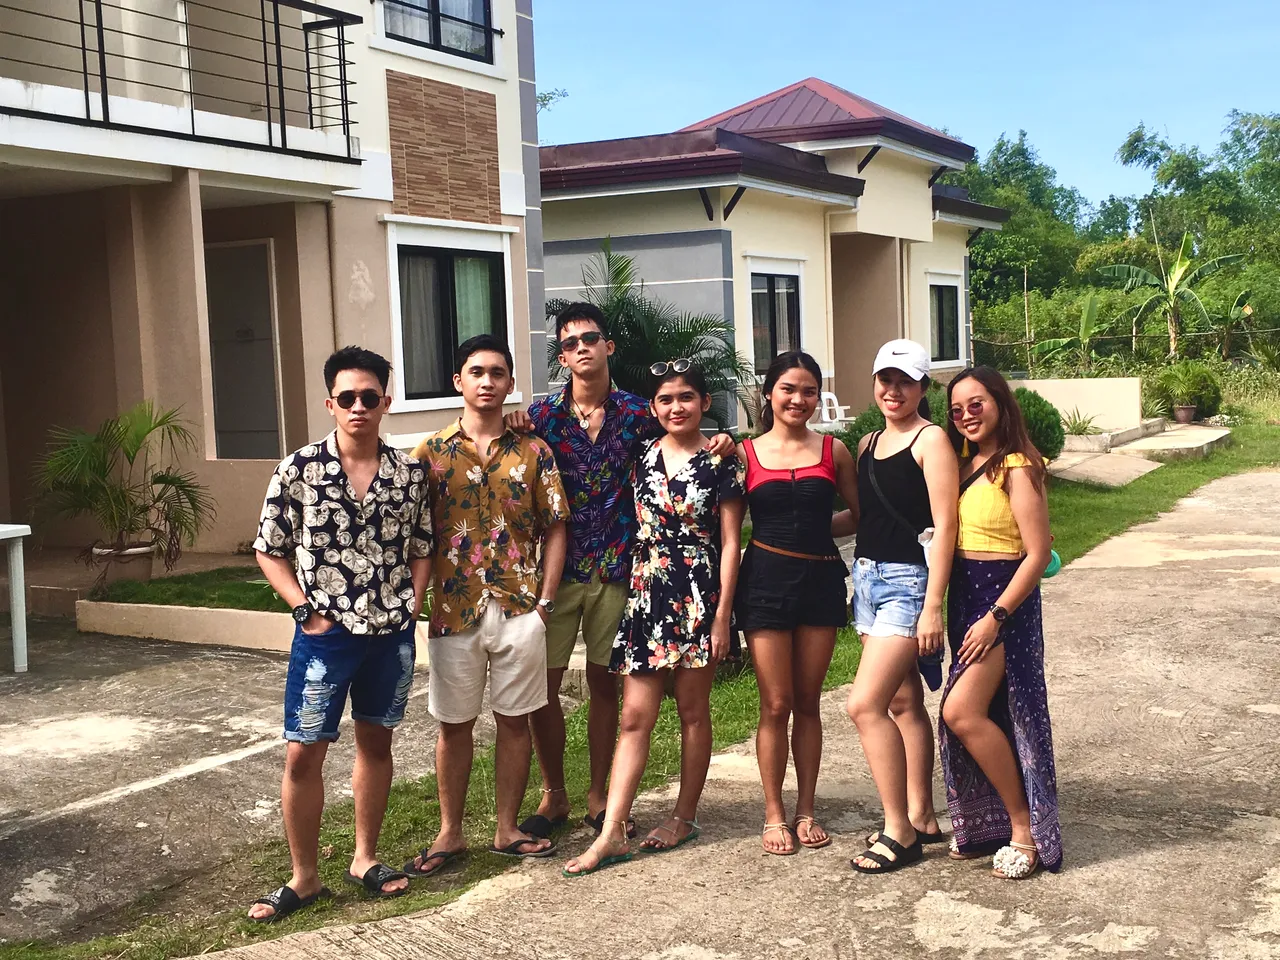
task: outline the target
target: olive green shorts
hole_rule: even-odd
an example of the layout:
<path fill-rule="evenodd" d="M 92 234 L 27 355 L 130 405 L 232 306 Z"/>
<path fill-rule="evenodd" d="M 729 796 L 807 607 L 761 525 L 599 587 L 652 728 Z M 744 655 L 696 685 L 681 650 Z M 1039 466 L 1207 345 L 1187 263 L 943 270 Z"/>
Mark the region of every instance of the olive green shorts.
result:
<path fill-rule="evenodd" d="M 568 666 L 580 627 L 585 642 L 587 662 L 608 667 L 619 626 L 627 602 L 628 588 L 626 583 L 601 583 L 596 574 L 590 583 L 562 582 L 556 596 L 554 613 L 549 616 L 547 627 L 547 669 L 564 668 Z"/>

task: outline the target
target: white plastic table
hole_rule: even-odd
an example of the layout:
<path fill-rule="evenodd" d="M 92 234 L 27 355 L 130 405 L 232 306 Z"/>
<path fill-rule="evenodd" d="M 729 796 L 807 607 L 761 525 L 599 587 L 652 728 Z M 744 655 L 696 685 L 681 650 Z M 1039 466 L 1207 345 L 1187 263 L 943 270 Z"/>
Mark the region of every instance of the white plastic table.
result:
<path fill-rule="evenodd" d="M 31 527 L 24 525 L 0 524 L 0 541 L 7 541 L 8 553 L 8 566 L 14 662 L 14 673 L 27 672 L 27 650 L 25 592 L 23 554 L 23 538 L 31 535 Z"/>

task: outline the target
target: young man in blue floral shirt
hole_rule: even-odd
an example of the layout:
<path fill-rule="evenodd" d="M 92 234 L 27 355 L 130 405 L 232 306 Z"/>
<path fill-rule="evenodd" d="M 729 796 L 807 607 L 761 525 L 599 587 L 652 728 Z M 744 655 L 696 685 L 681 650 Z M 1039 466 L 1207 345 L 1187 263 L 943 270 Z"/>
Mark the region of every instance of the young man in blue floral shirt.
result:
<path fill-rule="evenodd" d="M 565 723 L 558 692 L 580 629 L 586 644 L 590 775 L 585 822 L 599 833 L 602 825 L 618 721 L 618 683 L 607 667 L 626 602 L 636 521 L 630 476 L 644 441 L 662 434 L 647 400 L 613 387 L 608 363 L 616 345 L 608 338 L 607 319 L 597 306 L 579 301 L 568 305 L 555 319 L 560 364 L 570 373 L 565 389 L 533 404 L 527 412 L 508 415 L 510 424 L 531 429 L 552 447 L 569 502 L 568 547 L 563 579 L 547 629 L 548 704 L 533 715 L 532 729 L 543 780 L 543 798 L 536 814 L 520 825 L 525 832 L 543 836 L 567 821 L 570 810 L 564 782 Z M 721 433 L 708 444 L 713 453 L 732 454 L 735 441 Z"/>

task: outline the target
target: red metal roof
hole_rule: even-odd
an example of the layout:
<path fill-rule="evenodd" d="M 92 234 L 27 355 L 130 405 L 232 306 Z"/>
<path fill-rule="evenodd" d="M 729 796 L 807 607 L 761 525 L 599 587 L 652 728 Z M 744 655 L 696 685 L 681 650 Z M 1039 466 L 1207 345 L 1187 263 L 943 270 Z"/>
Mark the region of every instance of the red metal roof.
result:
<path fill-rule="evenodd" d="M 811 77 L 770 93 L 684 128 L 681 132 L 718 127 L 745 134 L 768 137 L 770 132 L 779 132 L 795 140 L 824 138 L 835 130 L 826 128 L 845 127 L 852 122 L 886 120 L 973 151 L 959 140 L 825 81 Z"/>

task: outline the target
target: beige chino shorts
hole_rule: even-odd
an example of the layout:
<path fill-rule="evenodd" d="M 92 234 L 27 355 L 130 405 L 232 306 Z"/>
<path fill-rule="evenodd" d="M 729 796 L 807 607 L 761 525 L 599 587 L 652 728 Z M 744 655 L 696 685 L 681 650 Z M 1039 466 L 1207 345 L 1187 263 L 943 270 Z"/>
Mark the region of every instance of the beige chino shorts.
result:
<path fill-rule="evenodd" d="M 487 675 L 490 688 L 490 706 L 494 713 L 506 716 L 522 716 L 536 711 L 548 703 L 547 688 L 546 627 L 537 611 L 506 618 L 499 603 L 491 599 L 486 604 L 479 623 L 470 630 L 428 639 L 429 670 L 428 708 L 431 715 L 443 723 L 465 723 L 475 719 L 481 712 Z"/>

